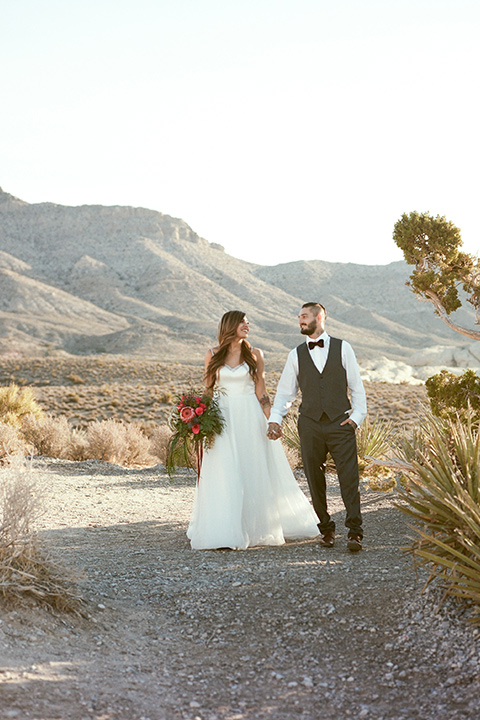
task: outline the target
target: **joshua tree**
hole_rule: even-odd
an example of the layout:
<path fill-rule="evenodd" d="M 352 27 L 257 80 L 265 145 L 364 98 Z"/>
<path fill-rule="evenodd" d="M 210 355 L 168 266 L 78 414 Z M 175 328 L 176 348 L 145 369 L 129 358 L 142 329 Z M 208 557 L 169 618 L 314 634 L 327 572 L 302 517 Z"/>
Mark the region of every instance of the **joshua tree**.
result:
<path fill-rule="evenodd" d="M 468 301 L 475 307 L 476 319 L 475 324 L 480 324 L 480 262 L 478 258 L 460 251 L 462 243 L 459 229 L 444 217 L 439 216 L 433 217 L 428 213 L 412 212 L 404 215 L 395 223 L 393 236 L 395 243 L 402 249 L 406 263 L 416 266 L 407 284 L 420 299 L 432 303 L 438 316 L 453 330 L 475 340 L 480 340 L 480 330 L 465 328 L 452 321 L 449 317 L 451 313 L 463 305 L 457 292 L 460 287 L 469 294 Z"/>

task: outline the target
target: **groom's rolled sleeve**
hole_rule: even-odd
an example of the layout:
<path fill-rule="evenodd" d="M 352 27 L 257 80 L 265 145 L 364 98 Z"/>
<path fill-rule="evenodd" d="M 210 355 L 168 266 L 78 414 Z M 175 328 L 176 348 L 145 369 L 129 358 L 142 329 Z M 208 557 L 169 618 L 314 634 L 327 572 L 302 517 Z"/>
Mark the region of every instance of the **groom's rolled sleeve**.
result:
<path fill-rule="evenodd" d="M 347 385 L 350 391 L 352 410 L 349 417 L 359 427 L 367 415 L 367 406 L 366 395 L 355 354 L 351 346 L 347 341 L 342 341 L 342 363 L 345 369 L 347 378 Z"/>
<path fill-rule="evenodd" d="M 269 422 L 274 422 L 280 425 L 284 417 L 288 412 L 296 398 L 298 390 L 298 360 L 297 349 L 290 352 L 278 384 L 274 403 L 270 415 Z"/>

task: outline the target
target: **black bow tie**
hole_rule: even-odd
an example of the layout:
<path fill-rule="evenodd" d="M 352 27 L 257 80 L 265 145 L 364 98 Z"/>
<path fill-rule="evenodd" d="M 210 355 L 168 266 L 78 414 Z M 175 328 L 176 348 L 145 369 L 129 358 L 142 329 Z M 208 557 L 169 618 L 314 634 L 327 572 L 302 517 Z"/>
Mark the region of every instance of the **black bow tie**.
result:
<path fill-rule="evenodd" d="M 319 340 L 315 342 L 313 341 L 308 342 L 308 346 L 310 350 L 318 346 L 323 348 L 324 346 L 324 340 L 322 339 Z"/>

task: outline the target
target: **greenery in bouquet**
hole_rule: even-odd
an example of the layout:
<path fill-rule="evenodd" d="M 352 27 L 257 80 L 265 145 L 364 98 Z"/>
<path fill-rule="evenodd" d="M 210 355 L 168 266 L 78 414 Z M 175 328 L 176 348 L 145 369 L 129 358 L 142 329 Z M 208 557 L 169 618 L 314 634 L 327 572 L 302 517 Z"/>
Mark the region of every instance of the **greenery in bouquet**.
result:
<path fill-rule="evenodd" d="M 170 476 L 178 466 L 196 467 L 198 472 L 203 448 L 208 448 L 212 446 L 216 436 L 222 433 L 225 423 L 216 398 L 208 394 L 201 394 L 194 391 L 178 396 L 169 418 L 169 426 L 172 432 L 167 451 L 166 467 Z"/>

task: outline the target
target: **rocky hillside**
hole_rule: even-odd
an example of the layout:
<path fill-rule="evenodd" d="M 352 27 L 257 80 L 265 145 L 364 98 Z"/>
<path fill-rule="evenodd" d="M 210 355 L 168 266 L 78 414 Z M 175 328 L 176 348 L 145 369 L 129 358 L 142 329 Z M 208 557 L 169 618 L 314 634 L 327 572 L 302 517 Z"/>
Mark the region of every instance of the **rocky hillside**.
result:
<path fill-rule="evenodd" d="M 318 299 L 329 309 L 329 331 L 351 341 L 360 360 L 371 360 L 383 356 L 394 361 L 408 361 L 413 352 L 439 345 L 461 346 L 465 342 L 434 316 L 431 306 L 418 301 L 404 285 L 410 271 L 403 261 L 382 266 L 303 261 L 263 267 L 228 256 L 221 247 L 198 236 L 184 221 L 145 208 L 90 206 L 68 207 L 51 203 L 29 204 L 0 190 L 0 353 L 28 355 L 116 353 L 176 361 L 198 361 L 215 338 L 218 319 L 225 310 L 236 308 L 244 309 L 252 323 L 251 339 L 269 352 L 270 362 L 283 361 L 286 351 L 299 341 L 296 318 L 301 301 Z M 462 309 L 459 320 L 473 325 L 473 315 Z"/>

